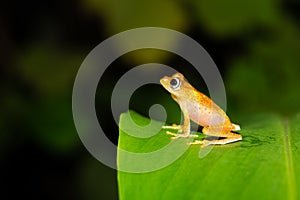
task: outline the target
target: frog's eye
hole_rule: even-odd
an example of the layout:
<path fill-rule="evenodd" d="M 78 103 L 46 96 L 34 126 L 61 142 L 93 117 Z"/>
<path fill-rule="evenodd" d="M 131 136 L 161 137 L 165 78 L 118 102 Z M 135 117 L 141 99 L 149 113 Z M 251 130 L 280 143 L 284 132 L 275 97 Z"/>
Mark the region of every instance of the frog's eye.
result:
<path fill-rule="evenodd" d="M 179 89 L 181 85 L 181 82 L 179 78 L 173 78 L 170 82 L 171 89 L 172 88 L 175 90 Z"/>

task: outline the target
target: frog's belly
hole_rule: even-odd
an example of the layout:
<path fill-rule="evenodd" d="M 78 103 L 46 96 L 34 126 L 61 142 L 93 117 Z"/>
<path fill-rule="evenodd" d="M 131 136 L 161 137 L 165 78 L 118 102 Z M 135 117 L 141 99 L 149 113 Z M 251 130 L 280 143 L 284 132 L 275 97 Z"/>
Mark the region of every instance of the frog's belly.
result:
<path fill-rule="evenodd" d="M 211 110 L 210 108 L 202 107 L 201 107 L 197 105 L 196 106 L 192 106 L 188 108 L 188 111 L 190 119 L 198 124 L 202 126 L 211 126 L 223 124 L 226 120 L 226 118 L 219 112 L 215 110 Z"/>

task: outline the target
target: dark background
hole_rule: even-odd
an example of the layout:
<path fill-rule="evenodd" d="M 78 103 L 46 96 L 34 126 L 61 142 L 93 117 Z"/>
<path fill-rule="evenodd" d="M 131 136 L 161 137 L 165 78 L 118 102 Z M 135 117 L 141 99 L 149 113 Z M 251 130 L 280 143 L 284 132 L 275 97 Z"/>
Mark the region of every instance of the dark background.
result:
<path fill-rule="evenodd" d="M 240 115 L 253 115 L 259 112 L 275 112 L 285 116 L 292 115 L 300 111 L 300 92 L 299 88 L 300 34 L 300 5 L 296 0 L 280 1 L 271 0 L 242 2 L 237 0 L 223 1 L 160 1 L 142 2 L 135 0 L 120 1 L 112 0 L 97 1 L 93 0 L 57 1 L 12 1 L 1 2 L 0 11 L 0 75 L 1 79 L 0 122 L 1 194 L 6 200 L 19 197 L 35 199 L 117 199 L 117 172 L 103 165 L 90 155 L 79 140 L 72 118 L 72 87 L 77 71 L 85 57 L 95 46 L 112 35 L 128 29 L 146 26 L 158 26 L 174 29 L 186 34 L 199 42 L 209 53 L 219 68 L 225 82 L 228 104 L 228 114 L 236 121 Z M 170 66 L 183 73 L 188 80 L 197 88 L 208 95 L 205 84 L 186 60 L 167 52 L 156 50 L 139 50 L 122 56 L 111 65 L 100 80 L 96 96 L 96 106 L 99 122 L 113 143 L 117 144 L 118 134 L 118 126 L 113 122 L 110 107 L 110 97 L 114 84 L 127 71 L 137 65 L 152 62 L 159 62 Z M 130 108 L 147 116 L 149 107 L 156 102 L 165 106 L 168 112 L 168 122 L 175 122 L 180 114 L 180 110 L 163 88 L 157 85 L 145 85 L 138 89 L 131 98 Z"/>

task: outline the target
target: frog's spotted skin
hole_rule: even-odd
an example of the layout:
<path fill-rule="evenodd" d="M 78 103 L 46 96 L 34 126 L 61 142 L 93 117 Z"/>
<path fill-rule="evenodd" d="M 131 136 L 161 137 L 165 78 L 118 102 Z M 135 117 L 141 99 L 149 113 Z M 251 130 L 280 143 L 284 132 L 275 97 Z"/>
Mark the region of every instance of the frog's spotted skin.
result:
<path fill-rule="evenodd" d="M 180 73 L 176 73 L 171 77 L 164 76 L 161 80 L 160 78 L 160 82 L 165 89 L 170 92 L 172 97 L 179 105 L 184 115 L 184 121 L 183 125 L 163 126 L 164 129 L 174 129 L 184 133 L 178 134 L 167 131 L 167 134 L 174 136 L 170 139 L 174 139 L 182 137 L 196 137 L 190 134 L 190 120 L 204 127 L 202 133 L 206 135 L 225 138 L 226 139 L 196 141 L 188 144 L 202 144 L 201 147 L 204 147 L 211 144 L 225 144 L 237 141 L 242 140 L 242 135 L 231 132 L 240 130 L 240 126 L 232 123 L 224 111 L 218 106 L 208 97 L 197 90 L 187 82 L 184 80 L 184 76 Z"/>

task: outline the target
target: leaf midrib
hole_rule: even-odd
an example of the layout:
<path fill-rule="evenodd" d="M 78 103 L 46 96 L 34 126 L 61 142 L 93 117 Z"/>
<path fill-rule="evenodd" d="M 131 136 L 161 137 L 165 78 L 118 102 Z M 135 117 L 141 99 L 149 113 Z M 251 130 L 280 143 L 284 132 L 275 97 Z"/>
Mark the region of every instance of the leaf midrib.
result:
<path fill-rule="evenodd" d="M 290 200 L 295 200 L 296 198 L 296 186 L 294 170 L 293 163 L 291 147 L 291 136 L 288 119 L 284 118 L 286 119 L 281 120 L 283 121 L 284 135 L 284 145 L 286 157 L 287 174 L 288 190 L 288 195 Z"/>

